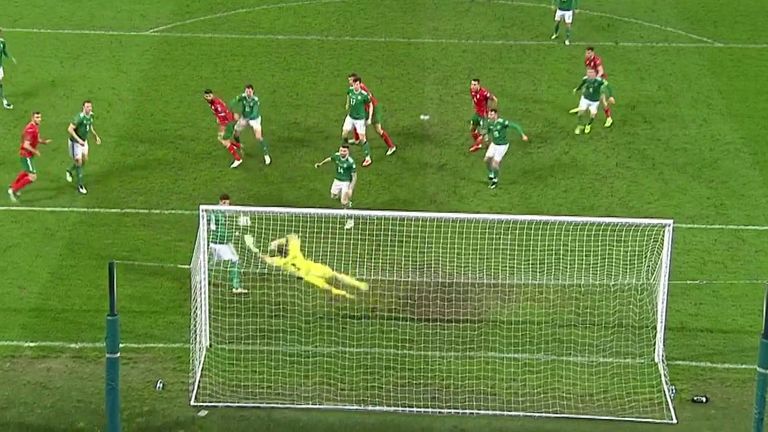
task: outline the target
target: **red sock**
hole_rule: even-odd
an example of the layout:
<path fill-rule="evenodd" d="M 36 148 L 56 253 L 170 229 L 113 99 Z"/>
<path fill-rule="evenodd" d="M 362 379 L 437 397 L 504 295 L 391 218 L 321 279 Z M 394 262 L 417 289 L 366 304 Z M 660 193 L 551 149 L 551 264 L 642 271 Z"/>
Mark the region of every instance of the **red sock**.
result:
<path fill-rule="evenodd" d="M 481 134 L 479 132 L 475 131 L 471 131 L 471 134 L 473 141 L 477 141 L 481 136 Z"/>
<path fill-rule="evenodd" d="M 382 131 L 380 135 L 381 137 L 384 141 L 387 147 L 387 148 L 391 148 L 395 147 L 390 137 L 386 131 L 382 129 Z"/>
<path fill-rule="evenodd" d="M 360 136 L 357 131 L 358 130 L 354 130 L 354 138 L 355 142 L 356 142 L 360 141 Z"/>
<path fill-rule="evenodd" d="M 483 140 L 482 136 L 480 136 L 475 140 L 474 144 L 477 146 L 481 146 L 483 144 Z"/>
<path fill-rule="evenodd" d="M 11 186 L 14 193 L 18 193 L 22 189 L 30 183 L 32 182 L 27 172 L 22 172 Z"/>
<path fill-rule="evenodd" d="M 234 144 L 230 144 L 227 148 L 227 149 L 233 156 L 235 160 L 241 160 L 241 156 L 238 154 L 237 149 Z"/>
<path fill-rule="evenodd" d="M 236 141 L 230 141 L 230 145 L 236 147 L 234 148 L 240 149 L 241 147 L 241 143 Z"/>
<path fill-rule="evenodd" d="M 604 112 L 606 116 L 606 117 L 610 118 L 611 116 L 611 108 L 609 106 L 605 106 L 607 107 L 604 107 Z"/>

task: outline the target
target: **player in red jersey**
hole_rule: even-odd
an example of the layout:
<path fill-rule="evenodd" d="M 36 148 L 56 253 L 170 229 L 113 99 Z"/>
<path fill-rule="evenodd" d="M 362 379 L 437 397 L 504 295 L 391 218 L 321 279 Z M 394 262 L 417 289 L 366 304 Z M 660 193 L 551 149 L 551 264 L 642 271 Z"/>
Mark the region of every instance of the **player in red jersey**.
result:
<path fill-rule="evenodd" d="M 25 127 L 21 136 L 20 157 L 23 170 L 19 174 L 9 187 L 8 194 L 12 201 L 16 202 L 21 190 L 29 184 L 33 182 L 37 179 L 36 170 L 33 163 L 33 158 L 41 155 L 37 148 L 39 144 L 47 144 L 52 140 L 48 139 L 41 139 L 39 133 L 39 127 L 42 117 L 40 112 L 34 112 L 29 123 Z"/>
<path fill-rule="evenodd" d="M 219 126 L 218 139 L 230 153 L 235 158 L 230 167 L 234 168 L 238 166 L 242 163 L 242 158 L 239 152 L 241 145 L 239 139 L 239 135 L 235 132 L 229 134 L 230 136 L 224 139 L 225 134 L 228 124 L 235 121 L 235 116 L 228 108 L 226 104 L 219 98 L 214 95 L 211 89 L 204 90 L 204 98 L 209 105 L 214 115 Z"/>
<path fill-rule="evenodd" d="M 497 98 L 486 89 L 480 86 L 480 80 L 476 78 L 471 80 L 470 89 L 470 94 L 474 104 L 475 112 L 471 120 L 471 127 L 470 131 L 474 143 L 468 151 L 475 152 L 482 148 L 483 142 L 483 137 L 488 114 L 490 108 L 496 108 L 498 102 Z"/>
<path fill-rule="evenodd" d="M 382 127 L 382 112 L 377 100 L 364 83 L 361 81 L 360 86 L 361 90 L 367 92 L 370 98 L 373 109 L 372 122 L 377 132 L 385 143 L 387 147 L 386 155 L 388 156 L 394 153 L 397 148 L 394 144 L 389 135 Z M 358 74 L 354 73 L 348 74 L 348 82 L 350 87 L 351 87 L 355 78 L 360 78 Z M 354 141 L 355 143 L 359 142 L 360 137 L 356 130 L 354 132 Z"/>
<path fill-rule="evenodd" d="M 585 59 L 584 63 L 587 70 L 593 69 L 597 72 L 597 76 L 607 81 L 607 75 L 604 68 L 602 60 L 598 55 L 596 55 L 594 47 L 587 47 L 585 53 Z M 607 100 L 609 102 L 603 106 L 604 112 L 606 116 L 605 127 L 611 127 L 613 123 L 612 114 L 610 106 L 611 103 L 615 103 L 615 99 L 612 97 Z M 570 111 L 570 113 L 578 113 L 579 109 L 575 108 Z"/>

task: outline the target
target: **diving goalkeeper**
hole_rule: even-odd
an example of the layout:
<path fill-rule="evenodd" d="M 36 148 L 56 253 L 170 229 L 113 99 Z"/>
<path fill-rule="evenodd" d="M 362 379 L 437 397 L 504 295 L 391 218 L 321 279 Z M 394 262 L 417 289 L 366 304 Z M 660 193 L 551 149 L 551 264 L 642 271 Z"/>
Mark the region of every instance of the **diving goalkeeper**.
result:
<path fill-rule="evenodd" d="M 288 236 L 272 241 L 268 249 L 269 253 L 275 253 L 275 256 L 262 254 L 255 246 L 253 236 L 245 235 L 244 238 L 247 246 L 254 252 L 266 263 L 278 268 L 311 284 L 318 288 L 330 291 L 332 294 L 352 299 L 356 297 L 346 291 L 336 287 L 333 283 L 337 281 L 344 285 L 354 287 L 362 291 L 368 291 L 368 284 L 343 273 L 336 272 L 328 266 L 305 258 L 301 250 L 300 240 L 296 234 L 289 234 Z"/>

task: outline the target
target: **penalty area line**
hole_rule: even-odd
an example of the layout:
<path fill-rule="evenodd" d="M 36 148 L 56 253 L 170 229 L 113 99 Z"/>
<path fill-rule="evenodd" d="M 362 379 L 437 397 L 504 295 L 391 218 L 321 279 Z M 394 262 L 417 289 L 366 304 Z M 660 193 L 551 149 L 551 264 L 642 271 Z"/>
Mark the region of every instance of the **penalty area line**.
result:
<path fill-rule="evenodd" d="M 52 341 L 26 341 L 0 340 L 0 347 L 21 348 L 47 348 L 70 349 L 71 350 L 105 348 L 105 342 L 74 342 Z M 755 369 L 756 365 L 737 363 L 724 363 L 700 361 L 678 360 L 671 360 L 666 363 L 672 366 L 718 369 Z M 188 349 L 190 346 L 186 343 L 122 343 L 119 347 L 129 349 Z M 546 358 L 543 360 L 559 360 L 565 361 L 570 360 L 565 357 L 561 358 Z M 614 359 L 616 363 L 633 363 L 633 361 Z M 499 354 L 493 354 L 494 356 L 503 357 L 507 357 L 507 355 Z M 611 359 L 599 359 L 603 362 L 611 362 Z M 585 359 L 574 358 L 573 361 L 585 361 Z M 534 356 L 508 356 L 511 357 L 536 357 Z M 313 348 L 308 348 L 307 352 L 314 352 Z M 259 351 L 265 347 L 259 347 Z"/>
<path fill-rule="evenodd" d="M 153 209 L 131 208 L 98 208 L 76 207 L 44 207 L 22 206 L 0 206 L 0 213 L 5 212 L 41 212 L 64 213 L 93 213 L 116 214 L 137 214 L 160 215 L 198 215 L 198 210 L 170 209 Z M 749 225 L 727 224 L 703 224 L 675 223 L 674 227 L 682 229 L 732 230 L 743 231 L 768 231 L 768 225 Z"/>

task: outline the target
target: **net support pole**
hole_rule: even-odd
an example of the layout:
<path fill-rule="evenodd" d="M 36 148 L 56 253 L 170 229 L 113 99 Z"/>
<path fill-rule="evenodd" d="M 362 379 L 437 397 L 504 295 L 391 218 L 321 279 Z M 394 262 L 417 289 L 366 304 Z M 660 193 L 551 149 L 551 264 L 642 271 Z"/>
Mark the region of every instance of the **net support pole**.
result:
<path fill-rule="evenodd" d="M 117 312 L 117 282 L 116 261 L 110 261 L 108 265 L 108 287 L 109 307 L 106 319 L 106 336 L 105 343 L 106 347 L 105 394 L 106 422 L 106 430 L 109 432 L 121 432 L 120 411 L 120 386 L 119 379 L 120 375 L 119 371 L 120 367 L 120 333 L 119 316 Z"/>
<path fill-rule="evenodd" d="M 766 389 L 768 386 L 768 286 L 766 286 L 766 291 L 764 299 L 763 318 L 763 327 L 759 347 L 756 372 L 756 382 L 753 425 L 753 432 L 764 432 L 764 425 L 766 402 Z"/>

